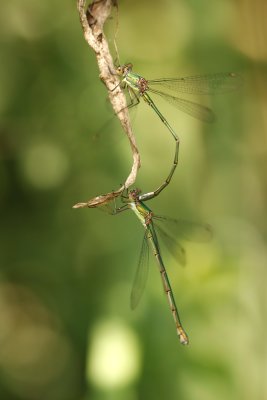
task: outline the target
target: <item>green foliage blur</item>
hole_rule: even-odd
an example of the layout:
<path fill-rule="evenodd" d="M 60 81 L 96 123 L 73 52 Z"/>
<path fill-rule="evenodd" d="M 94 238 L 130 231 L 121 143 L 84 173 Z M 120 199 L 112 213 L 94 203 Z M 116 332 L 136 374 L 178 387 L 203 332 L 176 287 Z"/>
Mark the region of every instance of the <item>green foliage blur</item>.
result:
<path fill-rule="evenodd" d="M 209 126 L 197 121 L 155 98 L 157 105 L 180 136 L 181 141 L 178 167 L 170 186 L 148 205 L 157 214 L 210 223 L 214 231 L 213 242 L 205 244 L 184 243 L 187 253 L 187 266 L 181 269 L 167 252 L 163 254 L 183 324 L 190 338 L 190 347 L 180 346 L 164 295 L 158 271 L 152 255 L 149 281 L 140 306 L 133 313 L 129 306 L 129 297 L 143 236 L 142 226 L 130 211 L 114 216 L 92 209 L 73 210 L 72 205 L 118 188 L 130 171 L 132 159 L 128 142 L 108 106 L 107 93 L 99 79 L 95 56 L 83 38 L 75 1 L 14 1 L 1 3 L 0 24 L 1 39 L 0 84 L 0 204 L 1 208 L 0 251 L 0 400 L 157 400 L 161 399 L 202 400 L 263 400 L 267 398 L 266 299 L 267 232 L 266 227 L 267 179 L 266 136 L 267 27 L 263 1 L 148 0 L 119 1 L 119 29 L 117 40 L 121 62 L 133 62 L 135 71 L 149 79 L 228 71 L 241 73 L 245 83 L 238 92 L 196 100 L 214 109 L 217 121 Z M 165 179 L 172 164 L 174 144 L 169 133 L 148 106 L 142 102 L 134 113 L 133 122 L 142 162 L 137 184 L 144 192 L 152 191 Z M 107 23 L 106 32 L 115 59 L 113 41 L 116 19 L 115 12 Z"/>

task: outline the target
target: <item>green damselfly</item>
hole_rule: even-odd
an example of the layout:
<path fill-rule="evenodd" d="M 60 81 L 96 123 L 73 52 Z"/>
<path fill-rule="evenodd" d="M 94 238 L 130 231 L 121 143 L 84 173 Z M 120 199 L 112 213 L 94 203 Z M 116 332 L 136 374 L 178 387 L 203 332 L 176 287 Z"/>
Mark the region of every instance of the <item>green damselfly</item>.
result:
<path fill-rule="evenodd" d="M 174 130 L 156 106 L 149 93 L 152 93 L 160 96 L 180 110 L 196 118 L 206 122 L 212 122 L 214 119 L 214 115 L 211 109 L 192 101 L 169 94 L 167 91 L 185 94 L 202 95 L 218 94 L 228 92 L 236 89 L 242 84 L 242 79 L 238 74 L 232 73 L 218 73 L 212 74 L 178 78 L 164 78 L 151 80 L 147 80 L 143 77 L 133 72 L 131 62 L 116 68 L 116 72 L 121 78 L 121 85 L 124 85 L 128 90 L 131 101 L 129 108 L 139 103 L 141 97 L 155 112 L 168 129 L 175 141 L 175 153 L 172 168 L 166 180 L 155 190 L 154 194 L 157 195 L 170 183 L 178 162 L 179 145 L 180 141 L 178 136 Z"/>
<path fill-rule="evenodd" d="M 188 337 L 182 325 L 172 290 L 161 254 L 157 233 L 157 229 L 165 238 L 169 236 L 167 232 L 161 227 L 156 224 L 165 221 L 172 223 L 183 238 L 188 240 L 203 241 L 211 240 L 211 229 L 209 225 L 205 224 L 199 224 L 186 221 L 170 219 L 160 216 L 155 215 L 143 202 L 154 197 L 156 192 L 152 192 L 144 194 L 138 189 L 133 189 L 126 195 L 121 195 L 122 202 L 126 203 L 121 207 L 114 210 L 114 214 L 125 210 L 130 209 L 134 212 L 142 224 L 145 230 L 145 235 L 143 241 L 141 254 L 138 265 L 131 294 L 131 307 L 135 309 L 140 299 L 144 289 L 147 277 L 148 268 L 148 254 L 149 246 L 148 242 L 150 242 L 151 248 L 156 258 L 159 268 L 164 290 L 167 296 L 168 302 L 176 327 L 177 334 L 181 344 L 185 345 L 189 343 Z M 170 247 L 173 247 L 174 243 L 178 250 L 175 253 L 175 257 L 179 260 L 181 264 L 185 264 L 185 252 L 182 246 L 174 240 Z"/>

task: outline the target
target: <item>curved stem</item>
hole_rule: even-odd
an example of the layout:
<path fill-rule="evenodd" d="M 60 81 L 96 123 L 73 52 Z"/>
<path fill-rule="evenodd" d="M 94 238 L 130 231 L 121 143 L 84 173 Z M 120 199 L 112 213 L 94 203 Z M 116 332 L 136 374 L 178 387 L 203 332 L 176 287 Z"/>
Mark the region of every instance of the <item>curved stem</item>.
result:
<path fill-rule="evenodd" d="M 88 7 L 87 11 L 85 13 L 85 0 L 77 0 L 77 6 L 84 35 L 84 37 L 89 46 L 94 50 L 100 72 L 100 78 L 108 89 L 109 98 L 115 113 L 119 119 L 122 126 L 129 140 L 132 152 L 133 162 L 130 173 L 121 187 L 110 193 L 121 192 L 130 186 L 135 182 L 138 170 L 140 167 L 140 157 L 135 138 L 131 127 L 127 105 L 125 96 L 119 85 L 119 80 L 116 74 L 114 74 L 114 67 L 112 57 L 109 50 L 108 44 L 103 29 L 104 24 L 111 12 L 113 6 L 117 6 L 116 0 L 94 0 Z M 88 202 L 86 203 L 79 203 L 86 207 Z M 104 195 L 94 197 L 94 199 L 99 198 Z"/>

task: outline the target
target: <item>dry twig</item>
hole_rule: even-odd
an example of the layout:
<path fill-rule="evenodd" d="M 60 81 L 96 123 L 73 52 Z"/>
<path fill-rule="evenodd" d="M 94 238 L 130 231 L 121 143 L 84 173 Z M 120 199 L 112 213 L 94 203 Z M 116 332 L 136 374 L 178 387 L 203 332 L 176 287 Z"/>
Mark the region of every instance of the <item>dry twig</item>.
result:
<path fill-rule="evenodd" d="M 114 67 L 112 57 L 109 50 L 108 44 L 103 31 L 104 24 L 111 12 L 112 6 L 117 6 L 116 0 L 94 0 L 88 7 L 87 12 L 85 12 L 85 0 L 77 0 L 77 5 L 84 36 L 86 41 L 95 53 L 100 72 L 100 77 L 108 89 L 109 98 L 115 112 L 118 117 L 123 128 L 128 137 L 133 155 L 133 163 L 131 171 L 124 184 L 117 190 L 104 195 L 100 195 L 84 203 L 77 203 L 73 208 L 92 207 L 96 207 L 110 201 L 121 194 L 125 188 L 127 188 L 135 182 L 138 170 L 140 166 L 140 157 L 130 123 L 126 100 L 125 96 L 119 85 L 119 81 L 117 76 L 114 72 Z"/>

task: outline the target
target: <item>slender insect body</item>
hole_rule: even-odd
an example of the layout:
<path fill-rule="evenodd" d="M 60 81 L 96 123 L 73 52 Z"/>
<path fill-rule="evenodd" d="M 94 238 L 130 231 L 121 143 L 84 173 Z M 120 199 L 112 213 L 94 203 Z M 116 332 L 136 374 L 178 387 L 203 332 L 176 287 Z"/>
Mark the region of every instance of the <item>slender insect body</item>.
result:
<path fill-rule="evenodd" d="M 140 190 L 134 189 L 129 192 L 129 200 L 128 207 L 133 210 L 133 211 L 141 222 L 145 230 L 145 240 L 149 241 L 155 257 L 157 261 L 159 268 L 160 274 L 162 281 L 164 291 L 166 294 L 168 302 L 176 327 L 177 334 L 179 338 L 181 344 L 186 345 L 189 343 L 189 340 L 186 333 L 183 328 L 180 319 L 175 301 L 165 267 L 160 253 L 160 249 L 156 232 L 153 221 L 153 212 L 140 200 L 141 194 Z"/>
<path fill-rule="evenodd" d="M 185 345 L 189 344 L 189 340 L 187 335 L 182 326 L 178 311 L 172 291 L 171 287 L 165 267 L 159 250 L 159 246 L 155 229 L 151 218 L 151 222 L 147 226 L 148 234 L 147 232 L 147 237 L 150 241 L 155 257 L 158 263 L 164 291 L 166 294 L 169 306 L 171 310 L 172 314 L 176 327 L 177 334 L 179 338 L 181 344 Z"/>
<path fill-rule="evenodd" d="M 136 73 L 132 72 L 132 64 L 129 63 L 124 65 L 117 68 L 117 74 L 122 77 L 122 82 L 127 86 L 130 96 L 133 92 L 137 102 L 139 102 L 139 97 L 142 97 L 147 104 L 150 105 L 167 128 L 171 134 L 175 141 L 175 151 L 173 163 L 171 170 L 169 174 L 162 184 L 157 188 L 154 194 L 156 196 L 169 184 L 171 180 L 178 163 L 179 143 L 179 139 L 173 128 L 169 124 L 164 116 L 160 112 L 151 98 L 148 93 L 149 89 L 149 81 L 144 78 Z M 132 105 L 134 104 L 132 100 Z"/>
<path fill-rule="evenodd" d="M 121 81 L 128 90 L 131 100 L 129 107 L 134 105 L 140 102 L 140 96 L 152 108 L 171 134 L 175 142 L 175 152 L 172 167 L 165 181 L 154 191 L 141 195 L 141 191 L 137 189 L 131 190 L 128 195 L 127 204 L 122 209 L 131 208 L 142 224 L 145 230 L 145 238 L 142 248 L 147 249 L 147 241 L 149 241 L 158 264 L 164 290 L 166 294 L 176 327 L 180 342 L 185 345 L 189 343 L 188 337 L 182 326 L 173 294 L 164 264 L 160 253 L 160 249 L 154 224 L 152 219 L 159 220 L 160 217 L 154 216 L 152 212 L 143 202 L 157 196 L 170 182 L 175 171 L 178 161 L 179 145 L 180 141 L 177 134 L 157 107 L 149 93 L 160 96 L 180 110 L 200 120 L 211 123 L 214 119 L 214 114 L 210 109 L 195 102 L 167 93 L 170 91 L 179 92 L 185 94 L 211 94 L 222 93 L 233 90 L 239 86 L 242 81 L 238 75 L 230 73 L 222 73 L 210 75 L 188 77 L 184 78 L 173 78 L 148 80 L 137 74 L 132 71 L 133 64 L 129 63 L 117 68 L 117 74 L 121 77 Z M 131 297 L 131 303 L 134 308 L 137 304 L 144 285 L 146 274 L 142 272 L 142 267 L 143 261 L 141 256 L 139 263 L 137 272 Z M 178 254 L 183 265 L 184 262 L 184 249 L 180 246 Z M 137 286 L 141 281 L 141 286 Z"/>

